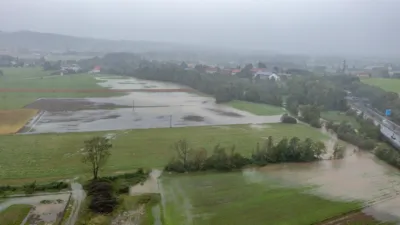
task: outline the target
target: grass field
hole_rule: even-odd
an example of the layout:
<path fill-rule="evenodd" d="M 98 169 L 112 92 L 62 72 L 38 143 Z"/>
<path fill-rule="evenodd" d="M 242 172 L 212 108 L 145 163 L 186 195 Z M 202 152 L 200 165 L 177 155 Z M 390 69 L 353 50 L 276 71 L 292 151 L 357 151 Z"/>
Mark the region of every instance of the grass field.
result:
<path fill-rule="evenodd" d="M 10 134 L 15 133 L 23 127 L 31 118 L 37 114 L 37 110 L 33 109 L 18 109 L 14 110 L 0 110 L 0 134 Z"/>
<path fill-rule="evenodd" d="M 184 225 L 188 224 L 205 225 L 218 225 L 222 224 L 237 225 L 247 224 L 256 225 L 272 224 L 275 225 L 306 225 L 313 224 L 334 216 L 339 215 L 360 207 L 360 204 L 355 202 L 337 202 L 328 200 L 312 195 L 305 193 L 306 188 L 288 188 L 278 186 L 277 184 L 267 179 L 257 179 L 257 181 L 238 173 L 212 174 L 180 175 L 164 176 L 161 178 L 164 216 L 165 225 Z"/>
<path fill-rule="evenodd" d="M 280 107 L 264 104 L 248 102 L 244 101 L 235 100 L 230 102 L 226 104 L 232 107 L 243 111 L 247 111 L 253 114 L 262 116 L 275 115 L 279 115 L 284 113 L 285 111 Z"/>
<path fill-rule="evenodd" d="M 40 68 L 0 68 L 3 72 L 4 76 L 0 78 L 0 88 L 5 88 L 9 89 L 13 88 L 46 89 L 107 89 L 98 85 L 98 81 L 91 75 L 87 74 L 80 74 L 60 76 L 51 76 L 49 71 L 44 71 Z M 121 93 L 104 92 L 86 93 L 32 93 L 4 92 L 0 92 L 0 109 L 14 109 L 21 108 L 39 98 L 55 98 L 59 97 L 66 98 L 99 97 L 105 97 L 121 95 Z M 43 77 L 43 79 L 39 78 Z"/>
<path fill-rule="evenodd" d="M 27 215 L 32 207 L 31 205 L 13 205 L 0 212 L 0 219 L 1 225 L 20 225 L 23 220 Z"/>
<path fill-rule="evenodd" d="M 400 93 L 400 79 L 379 78 L 364 78 L 366 79 L 361 79 L 362 82 L 367 84 L 379 87 L 386 91 L 397 92 L 395 93 Z"/>
<path fill-rule="evenodd" d="M 335 122 L 340 122 L 345 121 L 351 124 L 356 128 L 360 127 L 359 126 L 359 124 L 356 120 L 356 119 L 350 116 L 347 116 L 344 112 L 334 111 L 325 111 L 321 113 L 321 118 L 327 120 Z"/>
<path fill-rule="evenodd" d="M 285 124 L 268 124 L 263 128 L 246 125 L 193 127 L 175 128 L 145 129 L 121 131 L 78 133 L 19 135 L 0 135 L 0 163 L 1 167 L 0 174 L 0 183 L 13 184 L 35 180 L 44 181 L 62 178 L 68 178 L 88 172 L 89 168 L 81 162 L 80 150 L 83 146 L 83 141 L 97 135 L 112 133 L 116 134 L 116 139 L 112 141 L 113 147 L 111 156 L 104 172 L 127 171 L 142 167 L 147 168 L 163 167 L 175 154 L 171 146 L 180 139 L 186 138 L 193 148 L 204 147 L 210 151 L 218 143 L 224 146 L 235 145 L 238 152 L 248 155 L 254 150 L 256 143 L 264 141 L 268 136 L 272 136 L 277 140 L 283 137 L 291 137 L 296 136 L 302 139 L 308 137 L 315 139 L 313 140 L 328 138 L 316 129 L 300 124 L 293 125 Z"/>

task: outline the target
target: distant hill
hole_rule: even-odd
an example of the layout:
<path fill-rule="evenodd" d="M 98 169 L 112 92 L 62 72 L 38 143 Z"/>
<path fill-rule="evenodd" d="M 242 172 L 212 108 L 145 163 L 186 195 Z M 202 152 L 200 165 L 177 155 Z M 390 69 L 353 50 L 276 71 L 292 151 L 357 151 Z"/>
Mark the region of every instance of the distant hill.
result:
<path fill-rule="evenodd" d="M 56 34 L 27 31 L 9 32 L 0 32 L 0 48 L 26 48 L 31 50 L 50 51 L 65 51 L 69 50 L 78 51 L 103 51 L 107 52 L 124 51 L 142 52 L 149 51 L 158 51 L 183 50 L 190 48 L 187 46 L 178 44 L 144 41 L 127 41 L 123 40 L 119 41 L 111 40 L 78 37 Z"/>

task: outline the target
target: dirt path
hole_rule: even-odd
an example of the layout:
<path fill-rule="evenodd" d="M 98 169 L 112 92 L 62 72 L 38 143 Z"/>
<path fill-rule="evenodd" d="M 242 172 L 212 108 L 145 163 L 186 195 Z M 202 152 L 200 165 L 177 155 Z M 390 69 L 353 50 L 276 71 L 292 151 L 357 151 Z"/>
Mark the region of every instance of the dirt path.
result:
<path fill-rule="evenodd" d="M 71 214 L 66 223 L 66 225 L 75 225 L 77 219 L 79 214 L 80 209 L 82 202 L 86 196 L 81 184 L 77 183 L 72 183 L 71 185 L 72 193 L 72 197 L 74 200 L 74 201 Z"/>

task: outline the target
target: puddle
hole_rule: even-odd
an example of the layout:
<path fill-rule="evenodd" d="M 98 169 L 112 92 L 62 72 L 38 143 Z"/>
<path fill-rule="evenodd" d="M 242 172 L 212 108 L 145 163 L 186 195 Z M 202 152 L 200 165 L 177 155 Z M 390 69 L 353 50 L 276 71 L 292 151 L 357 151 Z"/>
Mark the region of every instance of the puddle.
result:
<path fill-rule="evenodd" d="M 182 119 L 185 121 L 191 121 L 200 122 L 204 121 L 204 117 L 193 115 L 187 115 L 189 116 L 184 116 Z"/>
<path fill-rule="evenodd" d="M 55 222 L 60 213 L 64 210 L 66 203 L 69 197 L 69 194 L 59 194 L 55 195 L 49 195 L 26 197 L 10 198 L 0 203 L 0 212 L 5 209 L 12 205 L 19 204 L 23 204 L 32 205 L 33 207 L 26 219 L 27 224 L 40 224 L 40 222 L 49 223 L 51 224 Z"/>
<path fill-rule="evenodd" d="M 162 171 L 160 170 L 153 169 L 150 174 L 148 179 L 144 182 L 142 184 L 138 184 L 134 186 L 131 187 L 129 193 L 131 195 L 138 195 L 148 193 L 159 193 L 158 181 L 158 177 L 162 174 Z"/>
<path fill-rule="evenodd" d="M 36 196 L 26 197 L 8 198 L 3 200 L 5 201 L 1 202 L 0 203 L 0 211 L 2 211 L 12 205 L 17 204 L 18 204 L 39 205 L 41 201 L 46 200 L 54 200 L 52 201 L 59 199 L 63 200 L 64 202 L 68 199 L 69 195 L 70 194 L 58 194 L 54 195 L 50 195 Z"/>

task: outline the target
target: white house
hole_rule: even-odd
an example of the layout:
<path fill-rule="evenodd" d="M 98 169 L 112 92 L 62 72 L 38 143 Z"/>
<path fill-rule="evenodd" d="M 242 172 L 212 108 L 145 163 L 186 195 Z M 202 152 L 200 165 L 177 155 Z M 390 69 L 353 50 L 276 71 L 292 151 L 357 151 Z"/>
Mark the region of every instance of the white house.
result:
<path fill-rule="evenodd" d="M 274 73 L 267 71 L 259 71 L 254 74 L 253 79 L 259 78 L 260 79 L 264 80 L 268 79 L 272 80 L 270 79 L 275 79 L 275 81 L 279 81 L 280 79 L 280 77 Z"/>

